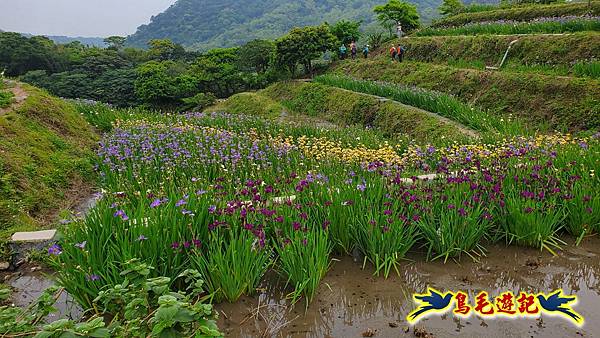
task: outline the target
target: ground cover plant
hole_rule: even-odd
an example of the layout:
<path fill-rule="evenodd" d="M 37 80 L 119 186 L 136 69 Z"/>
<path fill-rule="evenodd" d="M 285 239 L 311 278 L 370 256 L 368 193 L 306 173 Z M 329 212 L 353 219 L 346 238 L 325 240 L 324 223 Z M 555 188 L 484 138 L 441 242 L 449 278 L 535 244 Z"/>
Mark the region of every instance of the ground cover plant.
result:
<path fill-rule="evenodd" d="M 357 249 L 364 258 L 363 267 L 382 277 L 399 272 L 399 264 L 409 250 L 425 250 L 427 259 L 474 259 L 485 254 L 485 244 L 496 241 L 539 248 L 553 252 L 565 244 L 563 234 L 568 232 L 580 238 L 599 230 L 597 211 L 599 180 L 594 171 L 600 164 L 600 134 L 577 138 L 563 134 L 511 137 L 494 143 L 456 144 L 441 146 L 409 144 L 399 148 L 385 146 L 362 152 L 359 144 L 335 143 L 317 129 L 303 128 L 307 135 L 292 137 L 294 125 L 285 126 L 260 118 L 220 113 L 191 113 L 183 115 L 156 115 L 118 120 L 113 131 L 104 136 L 97 153 L 97 169 L 104 192 L 101 202 L 87 218 L 70 224 L 62 230 L 63 239 L 49 250 L 50 262 L 58 269 L 59 283 L 86 308 L 95 308 L 97 313 L 119 311 L 109 299 L 104 310 L 97 307 L 98 300 L 117 291 L 126 276 L 133 274 L 163 290 L 186 292 L 199 278 L 207 282 L 197 285 L 197 297 L 211 296 L 214 301 L 234 301 L 242 295 L 252 295 L 270 268 L 286 281 L 292 303 L 304 298 L 308 305 L 332 263 L 333 254 L 347 254 Z M 437 172 L 430 180 L 419 180 L 414 175 Z"/>

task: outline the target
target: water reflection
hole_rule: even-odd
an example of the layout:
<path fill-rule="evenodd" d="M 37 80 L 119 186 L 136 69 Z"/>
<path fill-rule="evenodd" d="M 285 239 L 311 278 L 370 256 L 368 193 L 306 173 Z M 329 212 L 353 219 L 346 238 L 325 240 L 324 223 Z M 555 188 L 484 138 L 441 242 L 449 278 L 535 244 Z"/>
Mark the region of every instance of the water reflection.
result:
<path fill-rule="evenodd" d="M 600 291 L 598 279 L 600 275 L 600 239 L 592 238 L 584 241 L 580 247 L 568 247 L 555 258 L 548 253 L 525 248 L 492 246 L 486 257 L 477 262 L 464 259 L 458 264 L 454 262 L 423 262 L 422 254 L 411 257 L 414 261 L 403 264 L 400 276 L 393 275 L 388 279 L 373 277 L 369 268 L 364 270 L 349 257 L 339 259 L 325 278 L 316 297 L 306 311 L 302 301 L 292 308 L 286 300 L 282 281 L 265 283 L 266 290 L 257 298 L 247 298 L 237 304 L 221 304 L 216 307 L 228 317 L 221 316 L 219 323 L 229 337 L 254 337 L 262 335 L 277 337 L 361 337 L 363 333 L 370 329 L 380 337 L 400 336 L 406 334 L 407 324 L 403 318 L 413 309 L 412 296 L 413 292 L 421 292 L 429 285 L 445 290 L 462 290 L 468 292 L 471 300 L 482 289 L 494 295 L 504 291 L 546 292 L 561 288 L 568 294 L 578 294 L 580 301 L 576 308 L 586 319 L 587 325 L 580 329 L 561 319 L 545 317 L 537 320 L 484 320 L 474 316 L 468 319 L 458 319 L 450 315 L 423 320 L 418 326 L 423 327 L 437 337 L 459 336 L 464 337 L 506 337 L 537 336 L 570 337 L 577 335 L 600 336 L 600 326 L 593 324 L 600 321 Z M 260 314 L 248 319 L 248 315 L 259 305 L 260 299 Z"/>

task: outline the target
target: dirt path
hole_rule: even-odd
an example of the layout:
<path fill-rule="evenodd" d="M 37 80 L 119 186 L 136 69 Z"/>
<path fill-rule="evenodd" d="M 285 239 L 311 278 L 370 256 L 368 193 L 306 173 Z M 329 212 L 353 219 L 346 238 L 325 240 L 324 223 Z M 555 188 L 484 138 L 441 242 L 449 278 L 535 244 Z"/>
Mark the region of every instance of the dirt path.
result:
<path fill-rule="evenodd" d="M 0 115 L 1 115 L 9 111 L 17 108 L 27 99 L 28 95 L 27 91 L 22 88 L 18 82 L 10 80 L 5 81 L 6 89 L 12 92 L 14 96 L 13 99 L 13 103 L 9 107 L 0 109 Z"/>

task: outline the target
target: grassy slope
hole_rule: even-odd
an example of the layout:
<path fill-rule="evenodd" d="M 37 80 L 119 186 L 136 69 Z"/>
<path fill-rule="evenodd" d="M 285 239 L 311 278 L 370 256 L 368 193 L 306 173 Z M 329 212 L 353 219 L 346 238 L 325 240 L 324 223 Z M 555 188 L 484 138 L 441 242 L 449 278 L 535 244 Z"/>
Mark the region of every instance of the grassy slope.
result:
<path fill-rule="evenodd" d="M 30 94 L 23 103 L 0 116 L 0 193 L 0 238 L 4 238 L 17 230 L 32 230 L 46 225 L 60 208 L 68 207 L 89 190 L 92 170 L 92 147 L 99 139 L 93 130 L 71 105 L 51 96 L 43 91 L 27 85 L 20 84 Z"/>
<path fill-rule="evenodd" d="M 205 111 L 221 111 L 236 114 L 243 114 L 262 117 L 268 119 L 277 119 L 285 109 L 281 104 L 265 96 L 255 93 L 249 92 L 245 92 L 234 95 L 212 107 L 207 108 Z"/>
<path fill-rule="evenodd" d="M 540 5 L 525 6 L 506 9 L 501 9 L 489 11 L 470 13 L 463 13 L 436 21 L 432 26 L 434 27 L 453 26 L 458 26 L 474 22 L 478 22 L 503 20 L 527 21 L 541 17 L 550 17 L 580 15 L 590 14 L 595 15 L 600 15 L 600 1 L 594 1 L 590 11 L 587 2 L 572 3 L 568 4 Z"/>
<path fill-rule="evenodd" d="M 586 32 L 563 35 L 500 36 L 496 35 L 461 36 L 410 37 L 403 38 L 401 42 L 407 49 L 407 59 L 424 62 L 445 63 L 451 60 L 481 61 L 490 66 L 498 64 L 511 41 L 518 39 L 519 41 L 512 46 L 507 60 L 520 64 L 559 65 L 570 66 L 579 61 L 588 61 L 596 59 L 600 56 L 600 32 Z"/>
<path fill-rule="evenodd" d="M 383 57 L 359 62 L 342 62 L 332 71 L 363 79 L 400 83 L 448 93 L 495 113 L 502 115 L 512 114 L 523 118 L 537 125 L 574 131 L 600 128 L 600 80 L 548 76 L 532 74 L 484 71 L 412 62 L 397 63 L 391 64 L 387 58 Z"/>
<path fill-rule="evenodd" d="M 374 127 L 388 137 L 406 135 L 419 142 L 446 143 L 450 141 L 464 141 L 468 139 L 458 128 L 429 115 L 418 109 L 388 101 L 382 102 L 376 98 L 363 94 L 353 93 L 340 89 L 313 83 L 289 82 L 280 82 L 259 93 L 279 102 L 294 112 L 322 118 L 330 122 L 340 125 L 352 125 L 357 124 Z"/>

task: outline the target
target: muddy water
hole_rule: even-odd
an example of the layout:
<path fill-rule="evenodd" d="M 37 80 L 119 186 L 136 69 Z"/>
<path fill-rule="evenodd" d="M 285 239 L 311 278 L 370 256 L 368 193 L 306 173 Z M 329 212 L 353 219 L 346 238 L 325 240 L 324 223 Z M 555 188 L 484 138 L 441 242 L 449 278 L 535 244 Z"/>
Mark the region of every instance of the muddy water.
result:
<path fill-rule="evenodd" d="M 40 272 L 30 272 L 21 274 L 9 279 L 7 283 L 12 289 L 12 293 L 11 302 L 17 306 L 25 308 L 38 299 L 44 290 L 54 285 L 54 282 L 50 276 Z M 64 318 L 76 320 L 82 317 L 83 313 L 81 309 L 70 295 L 63 291 L 58 297 L 54 306 L 57 310 L 57 312 L 50 314 L 44 321 L 49 322 Z"/>
<path fill-rule="evenodd" d="M 324 279 L 314 300 L 306 310 L 303 302 L 291 308 L 286 299 L 282 281 L 268 283 L 257 297 L 243 299 L 235 304 L 221 304 L 215 307 L 220 311 L 219 326 L 229 337 L 360 337 L 367 336 L 382 337 L 415 336 L 415 328 L 439 337 L 600 337 L 600 254 L 600 238 L 586 238 L 579 247 L 569 245 L 555 257 L 546 252 L 519 247 L 490 246 L 486 257 L 477 262 L 465 258 L 459 263 L 438 261 L 425 263 L 422 254 L 412 253 L 412 262 L 403 263 L 400 276 L 394 275 L 387 279 L 372 277 L 372 268 L 361 269 L 361 263 L 355 263 L 351 257 L 339 258 Z M 428 285 L 443 290 L 462 290 L 468 292 L 471 301 L 478 292 L 483 290 L 495 295 L 505 291 L 547 292 L 562 288 L 566 294 L 577 294 L 580 302 L 573 308 L 585 317 L 586 323 L 581 329 L 562 319 L 543 315 L 538 319 L 483 319 L 473 316 L 468 319 L 456 319 L 450 314 L 440 317 L 431 317 L 421 321 L 412 329 L 403 318 L 414 308 L 411 295 L 415 292 L 423 292 Z"/>

